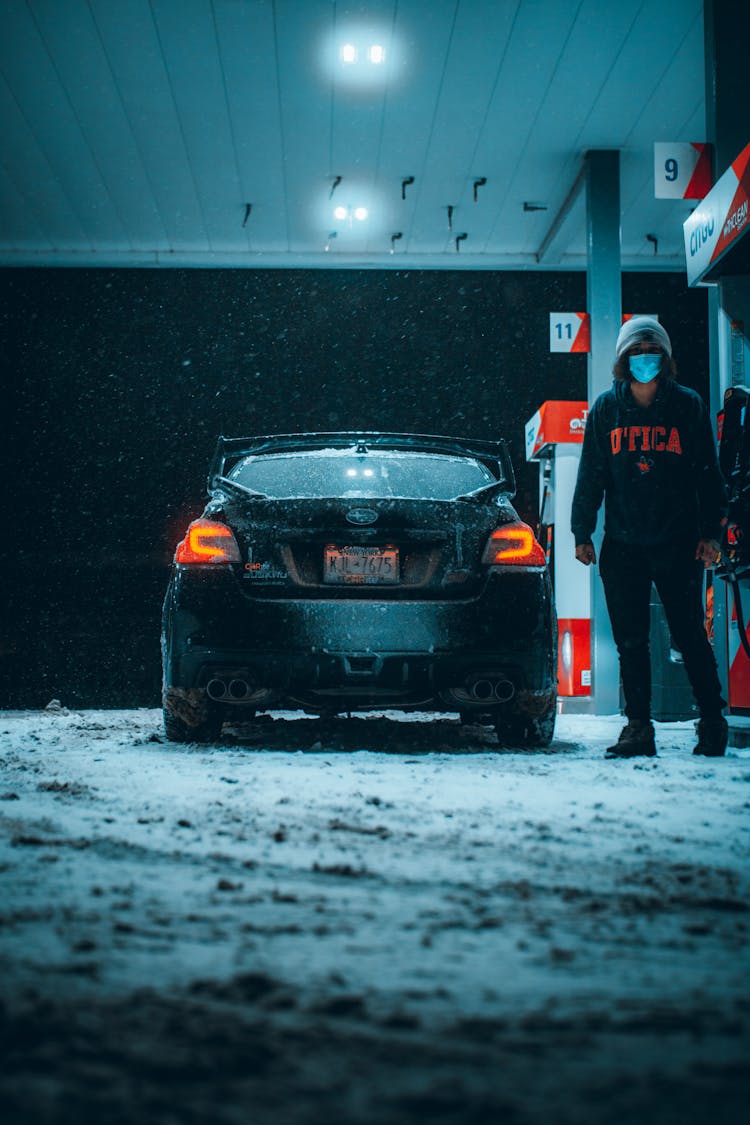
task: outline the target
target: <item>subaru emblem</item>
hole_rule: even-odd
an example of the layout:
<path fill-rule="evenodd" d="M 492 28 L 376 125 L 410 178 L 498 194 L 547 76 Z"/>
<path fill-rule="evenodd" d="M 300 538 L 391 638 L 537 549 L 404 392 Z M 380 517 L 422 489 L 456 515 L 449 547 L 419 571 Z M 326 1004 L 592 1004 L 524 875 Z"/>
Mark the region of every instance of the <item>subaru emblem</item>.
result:
<path fill-rule="evenodd" d="M 370 508 L 353 508 L 346 513 L 346 517 L 347 521 L 353 524 L 362 526 L 363 525 L 373 524 L 378 518 L 378 512 Z"/>

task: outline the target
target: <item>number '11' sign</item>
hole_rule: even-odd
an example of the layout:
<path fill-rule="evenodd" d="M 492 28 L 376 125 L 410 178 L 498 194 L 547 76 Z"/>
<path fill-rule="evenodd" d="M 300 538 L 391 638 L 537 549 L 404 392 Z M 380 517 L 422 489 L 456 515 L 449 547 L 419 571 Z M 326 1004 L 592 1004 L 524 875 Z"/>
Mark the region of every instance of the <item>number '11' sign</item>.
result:
<path fill-rule="evenodd" d="M 550 351 L 560 353 L 586 353 L 590 351 L 590 315 L 585 312 L 557 312 L 549 314 L 549 329 Z M 625 313 L 622 317 L 623 324 L 632 317 L 645 315 L 652 316 L 658 320 L 658 315 L 651 313 L 647 314 L 639 313 L 635 314 Z"/>
<path fill-rule="evenodd" d="M 580 352 L 588 352 L 590 348 L 590 321 L 588 313 L 568 312 L 570 313 L 550 313 L 550 351 L 563 353 Z"/>

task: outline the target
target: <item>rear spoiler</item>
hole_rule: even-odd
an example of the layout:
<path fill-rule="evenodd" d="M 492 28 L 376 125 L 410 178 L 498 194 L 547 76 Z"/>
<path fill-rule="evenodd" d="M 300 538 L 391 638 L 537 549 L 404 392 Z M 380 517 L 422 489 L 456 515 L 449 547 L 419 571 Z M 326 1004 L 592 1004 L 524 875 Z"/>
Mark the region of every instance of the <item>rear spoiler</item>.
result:
<path fill-rule="evenodd" d="M 397 451 L 414 451 L 472 457 L 484 464 L 499 481 L 508 487 L 503 489 L 511 497 L 515 495 L 516 485 L 514 472 L 507 444 L 504 440 L 494 441 L 433 435 L 356 431 L 326 433 L 302 433 L 235 438 L 219 437 L 209 470 L 208 489 L 210 493 L 218 484 L 217 478 L 226 476 L 241 459 L 250 455 L 332 448 L 344 448 L 361 446 L 362 450 L 379 448 Z"/>

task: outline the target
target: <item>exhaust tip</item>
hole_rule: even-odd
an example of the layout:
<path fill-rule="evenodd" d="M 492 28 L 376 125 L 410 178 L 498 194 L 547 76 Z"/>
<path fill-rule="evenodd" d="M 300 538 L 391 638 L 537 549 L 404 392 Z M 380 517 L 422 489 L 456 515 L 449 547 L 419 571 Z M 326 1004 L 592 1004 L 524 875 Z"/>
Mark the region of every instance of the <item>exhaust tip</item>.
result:
<path fill-rule="evenodd" d="M 507 702 L 511 700 L 515 694 L 515 685 L 509 680 L 504 679 L 497 681 L 494 685 L 494 695 L 497 700 L 501 702 Z"/>
<path fill-rule="evenodd" d="M 516 695 L 516 688 L 514 682 L 505 676 L 490 672 L 475 678 L 469 677 L 464 681 L 464 689 L 455 689 L 475 703 L 498 704 L 508 703 Z"/>
<path fill-rule="evenodd" d="M 225 697 L 227 689 L 224 681 L 216 678 L 209 681 L 206 687 L 206 694 L 213 700 L 221 700 Z"/>
<path fill-rule="evenodd" d="M 472 683 L 470 690 L 473 697 L 480 701 L 487 701 L 493 699 L 494 690 L 493 683 L 489 680 L 483 678 Z"/>
<path fill-rule="evenodd" d="M 229 696 L 234 700 L 243 700 L 249 695 L 250 691 L 249 685 L 245 680 L 239 679 L 232 679 L 229 684 L 228 689 Z"/>

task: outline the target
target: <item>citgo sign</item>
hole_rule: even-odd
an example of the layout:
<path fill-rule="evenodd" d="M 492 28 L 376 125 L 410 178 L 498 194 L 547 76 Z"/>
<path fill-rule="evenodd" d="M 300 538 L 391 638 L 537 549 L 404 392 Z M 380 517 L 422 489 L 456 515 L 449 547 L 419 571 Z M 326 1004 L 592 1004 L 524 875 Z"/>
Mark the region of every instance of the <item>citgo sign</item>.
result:
<path fill-rule="evenodd" d="M 699 283 L 713 266 L 717 263 L 749 226 L 750 174 L 750 144 L 748 144 L 693 213 L 683 224 L 688 281 L 691 286 Z"/>

